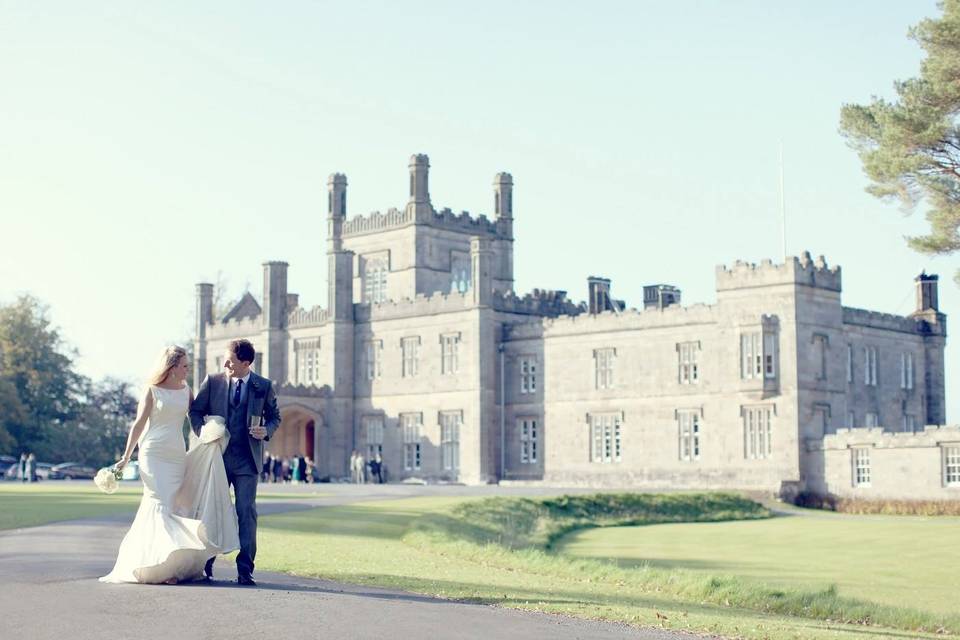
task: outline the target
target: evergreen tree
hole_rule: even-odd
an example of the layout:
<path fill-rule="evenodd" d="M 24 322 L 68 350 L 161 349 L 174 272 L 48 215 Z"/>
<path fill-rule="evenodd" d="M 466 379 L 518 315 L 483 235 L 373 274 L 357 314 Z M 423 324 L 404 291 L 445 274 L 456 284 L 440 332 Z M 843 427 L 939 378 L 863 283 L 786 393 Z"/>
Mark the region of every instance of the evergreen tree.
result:
<path fill-rule="evenodd" d="M 893 102 L 874 97 L 868 105 L 846 104 L 841 111 L 841 132 L 859 155 L 865 172 L 873 183 L 866 190 L 879 198 L 899 201 L 906 211 L 913 211 L 922 201 L 930 227 L 928 235 L 908 238 L 909 245 L 917 251 L 933 255 L 948 255 L 960 249 L 960 123 L 960 0 L 944 0 L 938 4 L 943 14 L 937 19 L 926 19 L 910 30 L 909 35 L 927 52 L 918 77 L 894 83 L 898 98 Z M 960 270 L 955 279 L 960 285 Z"/>

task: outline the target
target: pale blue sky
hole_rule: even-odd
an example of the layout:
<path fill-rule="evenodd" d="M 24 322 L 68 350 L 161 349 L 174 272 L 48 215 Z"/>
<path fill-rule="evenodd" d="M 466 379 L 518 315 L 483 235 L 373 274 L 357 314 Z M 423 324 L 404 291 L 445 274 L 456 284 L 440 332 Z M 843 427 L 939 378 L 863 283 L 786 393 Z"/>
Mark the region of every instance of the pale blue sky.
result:
<path fill-rule="evenodd" d="M 904 315 L 913 309 L 913 277 L 922 269 L 941 273 L 941 307 L 949 314 L 959 307 L 960 292 L 950 279 L 959 261 L 924 257 L 908 250 L 900 237 L 924 231 L 922 216 L 908 217 L 865 194 L 860 162 L 836 132 L 840 104 L 892 93 L 892 80 L 916 74 L 922 53 L 906 36 L 907 27 L 936 12 L 935 2 L 820 1 L 816 2 L 489 2 L 74 3 L 0 1 L 0 211 L 4 241 L 0 259 L 0 301 L 28 291 L 49 303 L 53 319 L 80 352 L 79 367 L 88 374 L 141 378 L 162 345 L 190 335 L 195 284 L 223 270 L 235 295 L 249 282 L 259 295 L 262 260 L 290 261 L 290 286 L 307 306 L 325 302 L 325 180 L 332 171 L 348 174 L 350 216 L 405 204 L 409 154 L 430 154 L 433 204 L 490 215 L 494 173 L 509 170 L 515 179 L 517 289 L 556 288 L 583 300 L 587 275 L 610 276 L 616 296 L 638 305 L 643 283 L 666 282 L 682 287 L 685 303 L 714 301 L 714 265 L 780 256 L 777 204 L 777 143 L 784 140 L 789 253 L 808 250 L 844 267 L 844 304 Z M 948 382 L 960 366 L 960 346 L 948 345 Z M 960 396 L 948 388 L 948 419 L 960 416 Z"/>

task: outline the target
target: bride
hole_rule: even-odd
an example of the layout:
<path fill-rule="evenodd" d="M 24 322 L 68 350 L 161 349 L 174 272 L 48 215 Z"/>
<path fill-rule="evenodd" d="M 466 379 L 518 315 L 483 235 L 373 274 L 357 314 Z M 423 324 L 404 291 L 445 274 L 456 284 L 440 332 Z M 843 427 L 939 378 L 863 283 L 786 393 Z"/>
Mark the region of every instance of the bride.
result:
<path fill-rule="evenodd" d="M 183 424 L 193 398 L 191 391 L 185 382 L 189 368 L 188 355 L 182 347 L 173 346 L 166 349 L 139 406 L 138 415 L 130 430 L 124 454 L 115 466 L 120 470 L 129 463 L 135 447 L 139 445 L 139 470 L 144 487 L 142 499 L 134 521 L 121 544 L 114 569 L 99 581 L 115 583 L 129 582 L 159 584 L 169 584 L 201 578 L 206 561 L 213 556 L 239 548 L 236 514 L 231 503 L 222 457 L 229 435 L 220 419 L 215 416 L 202 427 L 199 439 L 192 435 L 190 453 L 185 451 Z"/>

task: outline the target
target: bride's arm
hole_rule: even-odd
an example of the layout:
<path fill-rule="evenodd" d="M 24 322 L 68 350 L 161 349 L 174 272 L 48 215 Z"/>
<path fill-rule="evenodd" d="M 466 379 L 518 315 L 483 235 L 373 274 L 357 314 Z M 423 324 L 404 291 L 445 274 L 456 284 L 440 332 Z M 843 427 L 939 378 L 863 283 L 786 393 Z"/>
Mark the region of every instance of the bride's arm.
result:
<path fill-rule="evenodd" d="M 123 468 L 130 460 L 133 454 L 133 451 L 143 431 L 153 406 L 153 397 L 150 389 L 148 388 L 145 393 L 144 397 L 139 404 L 138 415 L 129 432 L 124 454 L 120 460 L 114 465 L 118 470 Z"/>

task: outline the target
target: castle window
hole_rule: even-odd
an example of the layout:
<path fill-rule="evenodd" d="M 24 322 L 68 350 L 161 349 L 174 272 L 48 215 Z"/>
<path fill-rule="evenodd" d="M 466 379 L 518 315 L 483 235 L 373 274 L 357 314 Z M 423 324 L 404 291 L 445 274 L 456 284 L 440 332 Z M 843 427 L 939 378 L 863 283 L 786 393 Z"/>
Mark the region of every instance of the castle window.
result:
<path fill-rule="evenodd" d="M 744 455 L 746 459 L 759 459 L 770 458 L 772 451 L 772 425 L 773 405 L 756 407 L 744 407 L 741 411 L 743 417 L 744 439 Z"/>
<path fill-rule="evenodd" d="M 461 251 L 451 251 L 451 280 L 450 293 L 464 293 L 471 287 L 471 267 L 469 254 Z"/>
<path fill-rule="evenodd" d="M 902 431 L 905 432 L 912 433 L 916 432 L 916 417 L 913 415 L 905 414 L 902 419 Z"/>
<path fill-rule="evenodd" d="M 879 418 L 878 413 L 874 412 L 866 412 L 864 418 L 864 425 L 869 428 L 879 427 Z"/>
<path fill-rule="evenodd" d="M 421 436 L 422 414 L 418 413 L 405 413 L 400 415 L 400 423 L 402 431 L 403 445 L 403 455 L 404 469 L 407 471 L 416 471 L 421 469 Z"/>
<path fill-rule="evenodd" d="M 914 388 L 914 379 L 913 354 L 911 353 L 905 352 L 901 354 L 901 364 L 900 389 L 911 390 Z"/>
<path fill-rule="evenodd" d="M 700 438 L 701 432 L 700 415 L 699 411 L 691 410 L 677 412 L 678 427 L 679 435 L 679 459 L 685 461 L 695 461 L 700 459 Z"/>
<path fill-rule="evenodd" d="M 766 331 L 763 335 L 764 361 L 764 377 L 767 379 L 772 379 L 777 377 L 776 362 L 776 334 Z"/>
<path fill-rule="evenodd" d="M 401 339 L 402 359 L 402 377 L 411 377 L 416 376 L 418 372 L 420 340 L 420 336 L 414 336 Z"/>
<path fill-rule="evenodd" d="M 871 484 L 871 470 L 870 449 L 865 447 L 856 447 L 851 449 L 853 470 L 853 485 L 856 487 L 869 487 Z"/>
<path fill-rule="evenodd" d="M 817 380 L 827 380 L 827 351 L 829 343 L 828 336 L 821 334 L 813 334 L 814 354 L 814 366 Z"/>
<path fill-rule="evenodd" d="M 384 422 L 382 416 L 366 416 L 362 418 L 362 425 L 365 437 L 367 452 L 366 456 L 368 461 L 374 459 L 376 455 L 383 455 Z"/>
<path fill-rule="evenodd" d="M 440 412 L 441 440 L 441 453 L 443 469 L 449 471 L 459 471 L 459 437 L 460 427 L 462 423 L 462 411 Z"/>
<path fill-rule="evenodd" d="M 602 463 L 620 462 L 622 450 L 621 435 L 621 413 L 606 413 L 604 414 L 593 414 L 589 416 L 592 439 L 591 461 Z"/>
<path fill-rule="evenodd" d="M 537 383 L 536 379 L 537 359 L 533 356 L 524 356 L 519 359 L 520 373 L 520 394 L 531 394 L 536 392 L 536 387 Z"/>
<path fill-rule="evenodd" d="M 538 450 L 538 419 L 531 417 L 519 418 L 517 422 L 519 434 L 520 448 L 520 462 L 523 464 L 532 464 L 537 462 Z"/>
<path fill-rule="evenodd" d="M 447 375 L 457 373 L 459 366 L 458 357 L 459 353 L 460 333 L 453 333 L 451 334 L 444 334 L 440 336 L 441 348 L 441 373 Z"/>
<path fill-rule="evenodd" d="M 877 348 L 874 346 L 868 346 L 864 348 L 864 362 L 865 366 L 864 375 L 864 384 L 867 386 L 877 386 Z"/>
<path fill-rule="evenodd" d="M 366 261 L 363 280 L 364 302 L 369 303 L 379 303 L 384 302 L 387 298 L 387 278 L 388 268 L 385 260 L 381 258 Z"/>
<path fill-rule="evenodd" d="M 613 347 L 594 350 L 595 370 L 595 389 L 611 389 L 614 385 L 613 369 L 616 351 Z"/>
<path fill-rule="evenodd" d="M 944 484 L 947 486 L 960 486 L 960 445 L 956 444 L 952 444 L 942 447 L 943 469 Z"/>
<path fill-rule="evenodd" d="M 823 403 L 814 403 L 813 410 L 814 423 L 819 429 L 818 437 L 832 432 L 831 419 L 831 408 L 829 404 Z"/>
<path fill-rule="evenodd" d="M 294 352 L 296 368 L 296 383 L 305 385 L 314 384 L 319 380 L 320 344 L 320 338 L 297 340 L 294 343 Z"/>
<path fill-rule="evenodd" d="M 853 350 L 853 344 L 847 344 L 846 378 L 848 383 L 852 383 L 854 379 L 853 363 L 854 359 Z"/>
<path fill-rule="evenodd" d="M 381 378 L 382 372 L 381 364 L 382 346 L 382 340 L 371 340 L 366 342 L 365 347 L 366 379 L 372 380 Z"/>
<path fill-rule="evenodd" d="M 764 373 L 761 345 L 761 335 L 758 331 L 757 332 L 745 333 L 741 335 L 741 379 L 747 379 L 760 378 Z"/>
<path fill-rule="evenodd" d="M 678 375 L 680 384 L 698 384 L 699 380 L 699 359 L 700 345 L 699 341 L 691 341 L 677 344 L 678 357 L 679 361 L 679 371 Z"/>

